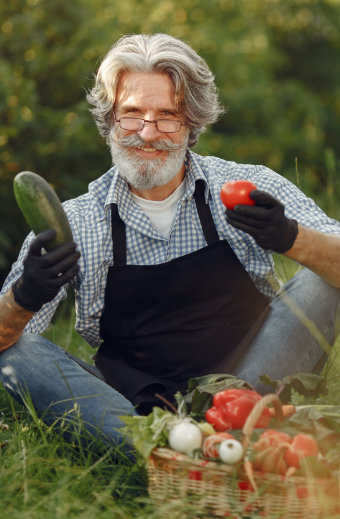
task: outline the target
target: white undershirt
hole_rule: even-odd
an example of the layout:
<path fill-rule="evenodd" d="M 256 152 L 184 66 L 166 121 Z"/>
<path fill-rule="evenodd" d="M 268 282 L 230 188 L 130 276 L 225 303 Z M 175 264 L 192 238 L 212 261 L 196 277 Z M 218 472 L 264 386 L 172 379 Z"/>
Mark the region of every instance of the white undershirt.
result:
<path fill-rule="evenodd" d="M 172 227 L 176 214 L 177 204 L 184 194 L 185 186 L 184 180 L 171 195 L 162 201 L 156 201 L 144 199 L 133 193 L 131 193 L 132 197 L 136 203 L 149 218 L 153 227 L 157 230 L 159 234 L 167 238 L 169 238 Z"/>

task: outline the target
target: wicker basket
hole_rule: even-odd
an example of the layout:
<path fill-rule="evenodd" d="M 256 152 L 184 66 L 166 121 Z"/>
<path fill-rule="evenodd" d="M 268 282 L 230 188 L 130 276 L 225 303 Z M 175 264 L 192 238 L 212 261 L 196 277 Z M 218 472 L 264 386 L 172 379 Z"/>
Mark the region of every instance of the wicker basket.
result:
<path fill-rule="evenodd" d="M 170 503 L 179 507 L 187 505 L 200 516 L 217 516 L 234 518 L 247 517 L 255 517 L 305 519 L 340 517 L 340 477 L 335 479 L 323 479 L 312 477 L 285 477 L 274 474 L 254 473 L 252 484 L 242 468 L 237 468 L 218 462 L 195 459 L 166 448 L 155 448 L 147 463 L 149 496 L 157 503 Z M 280 413 L 281 403 L 276 395 L 265 395 L 250 414 L 243 429 L 243 446 L 246 451 L 256 422 L 265 407 L 272 403 Z"/>

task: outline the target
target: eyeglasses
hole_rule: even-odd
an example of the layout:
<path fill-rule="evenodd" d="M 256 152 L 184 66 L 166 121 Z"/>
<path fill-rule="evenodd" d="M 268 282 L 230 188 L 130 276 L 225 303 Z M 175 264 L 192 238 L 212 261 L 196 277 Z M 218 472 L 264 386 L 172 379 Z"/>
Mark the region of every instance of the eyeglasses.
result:
<path fill-rule="evenodd" d="M 114 119 L 119 124 L 122 129 L 132 131 L 139 131 L 143 129 L 146 123 L 155 123 L 158 131 L 164 133 L 172 133 L 179 132 L 182 126 L 186 126 L 177 120 L 160 119 L 152 121 L 139 118 L 123 117 L 119 119 Z"/>

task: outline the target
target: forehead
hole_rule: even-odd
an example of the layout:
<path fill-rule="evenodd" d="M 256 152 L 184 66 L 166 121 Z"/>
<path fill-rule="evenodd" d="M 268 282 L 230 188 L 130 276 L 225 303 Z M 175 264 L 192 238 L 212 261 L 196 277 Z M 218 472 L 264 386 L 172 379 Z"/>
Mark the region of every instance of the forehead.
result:
<path fill-rule="evenodd" d="M 167 108 L 172 110 L 176 109 L 175 95 L 172 83 L 168 75 L 156 72 L 134 72 L 126 71 L 121 76 L 118 82 L 116 96 L 116 107 L 121 109 L 125 107 L 134 107 L 159 110 Z"/>

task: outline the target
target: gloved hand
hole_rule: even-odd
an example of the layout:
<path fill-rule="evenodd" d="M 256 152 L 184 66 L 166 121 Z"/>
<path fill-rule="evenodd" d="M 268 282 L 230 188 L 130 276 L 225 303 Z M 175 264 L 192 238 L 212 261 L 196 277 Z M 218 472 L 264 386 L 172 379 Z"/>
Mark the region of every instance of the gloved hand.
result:
<path fill-rule="evenodd" d="M 74 276 L 76 275 L 79 269 L 77 261 L 81 254 L 76 249 L 76 244 L 71 241 L 60 246 L 45 254 L 41 254 L 41 249 L 50 241 L 55 237 L 56 231 L 51 228 L 38 234 L 32 242 L 29 250 L 24 262 L 24 269 L 20 278 L 16 281 L 12 287 L 15 301 L 26 310 L 33 311 L 37 311 L 46 303 L 52 300 L 57 294 L 60 288 Z"/>
<path fill-rule="evenodd" d="M 254 190 L 250 192 L 250 197 L 257 203 L 253 206 L 243 205 L 236 205 L 233 210 L 226 209 L 227 220 L 230 224 L 237 228 L 250 234 L 255 240 L 258 245 L 264 249 L 269 249 L 279 253 L 283 253 L 289 250 L 294 244 L 298 231 L 298 225 L 296 220 L 287 218 L 284 214 L 284 207 L 282 203 L 269 194 L 264 191 L 258 190 Z"/>

